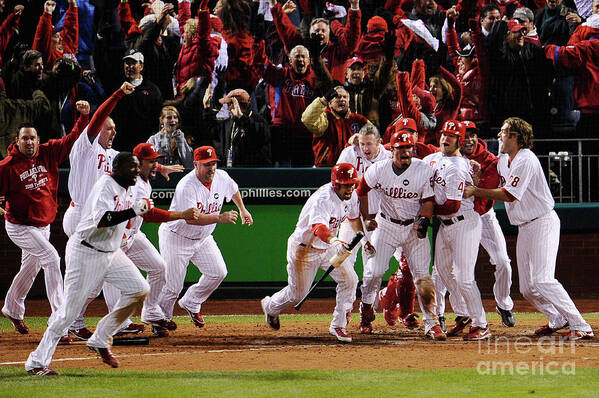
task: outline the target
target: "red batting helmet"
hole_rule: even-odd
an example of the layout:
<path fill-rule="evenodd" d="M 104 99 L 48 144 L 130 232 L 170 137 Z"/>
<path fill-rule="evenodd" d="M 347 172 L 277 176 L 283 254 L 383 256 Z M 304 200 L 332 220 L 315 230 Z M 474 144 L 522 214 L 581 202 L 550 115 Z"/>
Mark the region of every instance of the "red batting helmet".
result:
<path fill-rule="evenodd" d="M 391 147 L 397 148 L 405 146 L 414 146 L 414 141 L 412 133 L 407 131 L 399 131 L 395 133 L 391 137 L 390 141 Z"/>
<path fill-rule="evenodd" d="M 465 137 L 465 125 L 460 122 L 456 120 L 449 120 L 445 122 L 441 131 L 442 134 L 453 135 L 458 137 L 458 146 Z"/>
<path fill-rule="evenodd" d="M 462 123 L 464 126 L 465 130 L 473 129 L 474 130 L 478 131 L 478 129 L 475 123 L 471 121 L 462 121 Z"/>
<path fill-rule="evenodd" d="M 346 163 L 339 163 L 334 166 L 331 171 L 331 181 L 335 187 L 336 184 L 358 184 L 359 180 L 358 172 L 352 164 Z"/>

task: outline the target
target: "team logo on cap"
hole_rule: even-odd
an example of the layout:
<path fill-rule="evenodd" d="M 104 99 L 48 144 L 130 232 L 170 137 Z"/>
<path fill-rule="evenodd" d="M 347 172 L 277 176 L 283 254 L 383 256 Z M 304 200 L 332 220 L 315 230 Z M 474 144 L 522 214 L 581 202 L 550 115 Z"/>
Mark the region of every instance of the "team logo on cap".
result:
<path fill-rule="evenodd" d="M 209 156 L 212 156 L 212 149 L 207 149 L 207 152 Z"/>
<path fill-rule="evenodd" d="M 352 132 L 357 133 L 358 133 L 361 127 L 360 126 L 358 123 L 354 123 L 352 124 L 351 124 L 350 128 Z"/>

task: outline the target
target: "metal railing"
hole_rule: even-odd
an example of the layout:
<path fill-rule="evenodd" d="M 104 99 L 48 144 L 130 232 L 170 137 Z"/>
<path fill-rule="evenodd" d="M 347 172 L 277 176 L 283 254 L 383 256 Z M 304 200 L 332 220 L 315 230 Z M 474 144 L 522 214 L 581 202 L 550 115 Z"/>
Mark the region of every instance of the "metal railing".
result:
<path fill-rule="evenodd" d="M 556 202 L 565 203 L 599 202 L 599 139 L 541 139 L 535 140 L 533 150 L 537 155 L 543 167 L 552 193 Z"/>

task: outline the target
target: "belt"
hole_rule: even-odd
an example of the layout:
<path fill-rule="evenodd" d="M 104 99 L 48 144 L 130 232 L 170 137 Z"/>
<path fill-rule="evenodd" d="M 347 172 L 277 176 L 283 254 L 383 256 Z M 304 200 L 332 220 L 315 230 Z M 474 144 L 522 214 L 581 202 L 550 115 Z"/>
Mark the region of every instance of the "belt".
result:
<path fill-rule="evenodd" d="M 382 213 L 380 213 L 382 218 L 389 220 L 390 222 L 404 226 L 410 225 L 414 223 L 414 221 L 413 219 L 403 220 L 396 219 L 389 217 Z"/>
<path fill-rule="evenodd" d="M 456 223 L 465 219 L 466 218 L 462 215 L 457 216 L 457 217 L 449 219 L 440 219 L 441 223 L 442 223 L 447 226 L 452 225 L 455 223 Z"/>
<path fill-rule="evenodd" d="M 87 242 L 83 240 L 82 239 L 81 244 L 84 246 L 97 251 L 99 252 L 106 253 L 111 253 L 111 251 L 106 251 L 98 249 L 93 246 Z"/>

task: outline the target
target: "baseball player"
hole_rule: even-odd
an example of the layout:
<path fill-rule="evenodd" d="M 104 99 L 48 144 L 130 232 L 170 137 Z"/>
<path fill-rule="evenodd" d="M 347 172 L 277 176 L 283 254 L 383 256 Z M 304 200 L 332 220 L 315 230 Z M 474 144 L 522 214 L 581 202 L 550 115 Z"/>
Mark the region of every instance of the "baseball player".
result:
<path fill-rule="evenodd" d="M 203 327 L 205 323 L 201 313 L 201 306 L 226 277 L 227 269 L 221 253 L 212 235 L 217 223 L 235 223 L 240 216 L 242 224 L 250 226 L 254 223 L 251 214 L 245 207 L 237 185 L 225 171 L 217 169 L 218 158 L 214 148 L 210 146 L 201 146 L 194 151 L 194 170 L 181 179 L 175 188 L 175 193 L 169 211 L 182 211 L 190 207 L 196 207 L 200 213 L 198 220 L 178 220 L 162 224 L 159 229 L 159 243 L 160 251 L 167 265 L 166 282 L 161 294 L 160 305 L 167 321 L 172 319 L 174 304 L 182 289 L 189 260 L 203 273 L 197 283 L 189 287 L 178 303 L 181 308 L 187 311 L 195 327 Z M 222 206 L 225 199 L 233 201 L 239 210 L 239 214 L 233 210 L 221 213 Z"/>
<path fill-rule="evenodd" d="M 450 119 L 444 123 L 440 140 L 441 152 L 429 155 L 422 159 L 434 169 L 433 184 L 436 205 L 435 212 L 440 221 L 440 226 L 436 239 L 434 260 L 436 269 L 443 283 L 450 292 L 450 301 L 457 316 L 455 325 L 447 331 L 447 336 L 457 336 L 468 324 L 472 323 L 469 332 L 464 336 L 464 340 L 476 340 L 487 339 L 491 336 L 481 298 L 474 276 L 474 272 L 481 236 L 481 225 L 480 216 L 474 210 L 473 198 L 463 198 L 464 189 L 467 183 L 472 183 L 469 161 L 460 155 L 460 147 L 465 135 L 465 129 L 463 123 Z M 455 299 L 463 296 L 463 306 Z"/>
<path fill-rule="evenodd" d="M 37 375 L 58 375 L 49 366 L 59 338 L 80 312 L 89 294 L 104 280 L 114 284 L 121 292 L 121 296 L 115 308 L 100 320 L 94 334 L 87 340 L 87 347 L 98 353 L 104 362 L 113 367 L 119 367 L 119 362 L 113 355 L 110 348 L 112 336 L 125 319 L 140 308 L 151 288 L 131 261 L 120 248 L 127 223 L 132 219 L 149 211 L 153 206 L 152 200 L 146 198 L 135 201 L 136 193 L 135 183 L 140 171 L 139 160 L 130 152 L 120 152 L 113 161 L 113 174 L 102 176 L 93 187 L 82 210 L 82 218 L 74 234 L 70 237 L 66 247 L 65 300 L 54 318 L 50 320 L 49 325 L 35 351 L 30 354 L 25 364 L 26 370 Z"/>
<path fill-rule="evenodd" d="M 496 309 L 502 319 L 502 323 L 507 327 L 515 327 L 515 320 L 512 313 L 513 302 L 510 296 L 511 280 L 511 266 L 507 251 L 505 239 L 494 212 L 492 199 L 474 198 L 474 209 L 481 217 L 481 244 L 489 254 L 491 264 L 495 265 L 495 283 L 493 289 L 496 302 Z M 496 188 L 499 184 L 499 176 L 497 170 L 497 157 L 488 151 L 485 142 L 477 136 L 478 130 L 475 123 L 470 121 L 463 121 L 466 132 L 465 138 L 460 149 L 462 155 L 475 162 L 479 169 L 477 175 L 478 181 L 477 186 L 484 188 Z M 437 296 L 437 310 L 440 318 L 443 317 L 445 306 L 445 295 L 447 290 L 438 277 L 438 273 L 435 273 L 435 285 Z M 462 309 L 465 305 L 461 297 L 452 298 L 460 303 Z"/>
<path fill-rule="evenodd" d="M 308 292 L 319 268 L 327 269 L 332 256 L 344 249 L 343 241 L 336 237 L 340 224 L 347 219 L 352 220 L 353 231 L 362 231 L 362 225 L 360 221 L 357 197 L 353 194 L 355 186 L 359 181 L 358 174 L 354 166 L 348 163 L 335 164 L 331 171 L 331 182 L 320 187 L 308 200 L 302 209 L 295 230 L 288 240 L 287 259 L 288 285 L 276 293 L 261 300 L 261 305 L 266 317 L 266 323 L 272 329 L 277 331 L 280 327 L 279 315 L 282 310 L 299 302 Z M 336 296 L 336 304 L 329 330 L 340 342 L 351 342 L 352 338 L 345 328 L 349 321 L 347 314 L 353 307 L 358 278 L 352 264 L 343 263 L 329 274 L 337 282 Z"/>
<path fill-rule="evenodd" d="M 372 333 L 372 322 L 375 318 L 373 306 L 384 274 L 388 268 L 389 260 L 398 247 L 402 247 L 417 284 L 423 279 L 431 280 L 428 269 L 430 262 L 430 243 L 426 237 L 426 233 L 434 207 L 433 190 L 430 183 L 433 173 L 429 166 L 421 160 L 412 158 L 414 144 L 412 133 L 398 130 L 391 138 L 392 158 L 375 164 L 366 171 L 357 191 L 360 202 L 360 212 L 365 221 L 366 230 L 373 231 L 372 243 L 376 251 L 375 255 L 369 258 L 365 267 L 362 288 L 362 301 L 360 307 L 361 316 L 360 329 L 361 333 Z M 442 341 L 446 339 L 435 318 L 434 300 L 431 299 L 435 289 L 430 289 L 430 297 L 422 297 L 422 292 L 418 291 L 418 298 L 423 315 L 426 336 L 434 340 Z M 368 193 L 372 189 L 378 195 L 380 202 L 380 213 L 374 218 L 370 217 Z M 424 300 L 430 304 L 425 307 Z"/>
<path fill-rule="evenodd" d="M 555 278 L 555 267 L 560 235 L 560 220 L 553 209 L 554 201 L 538 158 L 531 150 L 533 141 L 533 130 L 530 124 L 519 118 L 509 118 L 504 121 L 498 137 L 502 144 L 498 167 L 500 178 L 500 188 L 488 189 L 467 185 L 464 195 L 504 201 L 510 224 L 518 226 L 517 249 L 517 260 L 520 289 L 523 296 L 548 317 L 549 323 L 536 329 L 535 334 L 542 336 L 550 335 L 558 330 L 569 326 L 571 330 L 562 337 L 568 340 L 592 339 L 594 335 L 591 326 L 584 320 L 563 286 Z"/>
<path fill-rule="evenodd" d="M 19 128 L 15 142 L 9 145 L 7 157 L 0 162 L 0 196 L 4 196 L 6 201 L 6 211 L 0 210 L 5 217 L 5 226 L 9 239 L 22 249 L 21 268 L 15 276 L 7 293 L 2 312 L 13 324 L 17 333 L 26 334 L 30 331 L 23 321 L 25 312 L 25 299 L 40 269 L 44 269 L 45 286 L 53 315 L 62 303 L 63 297 L 63 282 L 60 267 L 60 256 L 49 240 L 50 226 L 57 214 L 58 166 L 67 159 L 74 143 L 88 121 L 89 107 L 88 102 L 80 101 L 76 106 L 81 115 L 71 133 L 58 140 L 52 140 L 40 145 L 36 128 L 30 124 L 24 124 Z M 69 343 L 68 336 L 63 336 L 62 343 Z"/>
<path fill-rule="evenodd" d="M 133 84 L 126 82 L 98 108 L 84 132 L 76 141 L 69 157 L 71 166 L 68 185 L 69 191 L 72 201 L 63 218 L 63 228 L 66 235 L 70 237 L 74 233 L 81 218 L 83 205 L 95 183 L 104 175 L 109 175 L 112 171 L 112 161 L 119 152 L 112 148 L 112 142 L 117 133 L 114 122 L 109 116 L 121 98 L 134 92 Z M 120 292 L 114 287 L 103 283 L 94 290 L 83 307 L 82 312 L 69 328 L 69 332 L 80 340 L 87 340 L 92 334 L 85 326 L 84 314 L 88 304 L 96 297 L 104 285 L 104 295 L 109 311 L 115 306 L 119 298 Z M 141 260 L 143 264 L 141 268 L 149 272 L 148 276 L 151 286 L 159 293 L 164 282 L 164 268 L 159 260 Z M 127 319 L 118 332 L 119 334 L 128 333 L 142 333 L 145 329 L 144 325 L 136 324 Z M 168 173 L 175 171 L 182 171 L 182 167 L 163 166 L 162 171 L 168 177 Z M 152 305 L 154 297 L 151 293 L 148 305 Z M 148 249 L 148 258 L 153 257 L 154 253 Z M 161 285 L 157 286 L 158 281 L 162 281 Z M 156 265 L 155 270 L 150 264 Z M 170 329 L 174 326 L 169 324 Z"/>

